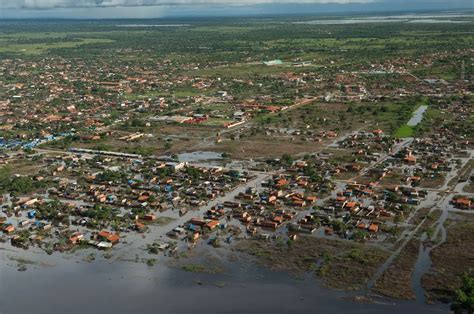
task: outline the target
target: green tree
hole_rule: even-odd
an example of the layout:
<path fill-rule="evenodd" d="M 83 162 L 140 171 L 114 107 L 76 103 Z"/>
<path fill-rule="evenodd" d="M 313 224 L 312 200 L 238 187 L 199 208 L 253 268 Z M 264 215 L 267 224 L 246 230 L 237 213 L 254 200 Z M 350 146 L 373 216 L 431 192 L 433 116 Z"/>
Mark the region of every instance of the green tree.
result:
<path fill-rule="evenodd" d="M 451 309 L 456 313 L 466 313 L 466 312 L 470 314 L 474 313 L 474 276 L 466 273 L 463 277 L 462 283 L 462 287 L 460 289 L 456 290 L 456 294 L 452 304 Z"/>
<path fill-rule="evenodd" d="M 282 162 L 287 165 L 289 166 L 292 165 L 294 160 L 292 156 L 288 154 L 284 154 L 282 157 Z"/>

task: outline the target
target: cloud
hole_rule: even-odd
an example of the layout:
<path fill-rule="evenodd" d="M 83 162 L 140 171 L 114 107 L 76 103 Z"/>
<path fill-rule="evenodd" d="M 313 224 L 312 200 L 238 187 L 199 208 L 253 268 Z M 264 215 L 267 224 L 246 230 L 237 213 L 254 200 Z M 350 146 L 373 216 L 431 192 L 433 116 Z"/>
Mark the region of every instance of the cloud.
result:
<path fill-rule="evenodd" d="M 124 7 L 160 6 L 197 5 L 230 5 L 234 6 L 245 5 L 272 4 L 338 4 L 361 3 L 370 3 L 380 1 L 378 0 L 0 0 L 0 9 L 45 9 L 68 8 L 91 8 Z"/>

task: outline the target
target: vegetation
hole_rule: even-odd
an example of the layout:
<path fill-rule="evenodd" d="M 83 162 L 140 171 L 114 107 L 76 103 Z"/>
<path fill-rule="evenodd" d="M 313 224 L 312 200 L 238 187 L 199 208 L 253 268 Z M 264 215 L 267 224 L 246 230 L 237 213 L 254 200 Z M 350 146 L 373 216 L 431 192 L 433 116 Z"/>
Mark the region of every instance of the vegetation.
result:
<path fill-rule="evenodd" d="M 472 313 L 474 310 L 474 276 L 465 273 L 462 280 L 462 287 L 456 291 L 456 295 L 451 307 L 455 313 L 460 313 L 465 312 Z"/>
<path fill-rule="evenodd" d="M 395 137 L 400 138 L 405 138 L 410 137 L 412 136 L 414 132 L 414 128 L 410 126 L 406 125 L 402 125 L 404 126 L 400 127 L 394 135 Z"/>
<path fill-rule="evenodd" d="M 33 191 L 41 188 L 45 186 L 45 183 L 43 182 L 34 181 L 31 177 L 27 176 L 18 176 L 12 175 L 12 171 L 10 167 L 4 167 L 0 169 L 0 192 L 4 193 L 6 192 L 14 194 L 18 194 L 20 195 L 29 193 Z"/>

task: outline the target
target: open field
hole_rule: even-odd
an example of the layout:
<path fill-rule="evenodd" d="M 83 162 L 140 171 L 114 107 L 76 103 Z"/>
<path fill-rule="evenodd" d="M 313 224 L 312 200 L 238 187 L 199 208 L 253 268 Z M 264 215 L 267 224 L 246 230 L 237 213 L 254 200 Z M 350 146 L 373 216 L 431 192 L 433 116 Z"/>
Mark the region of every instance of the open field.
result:
<path fill-rule="evenodd" d="M 410 137 L 412 136 L 414 132 L 414 128 L 410 126 L 406 125 L 400 127 L 397 131 L 394 136 L 398 138 L 405 138 Z"/>
<path fill-rule="evenodd" d="M 48 43 L 38 43 L 34 44 L 22 43 L 11 43 L 11 41 L 0 37 L 0 41 L 1 45 L 0 49 L 0 53 L 10 53 L 33 54 L 41 54 L 53 49 L 75 48 L 83 45 L 104 44 L 114 42 L 110 39 L 84 38 L 79 38 L 74 41 L 64 41 Z"/>

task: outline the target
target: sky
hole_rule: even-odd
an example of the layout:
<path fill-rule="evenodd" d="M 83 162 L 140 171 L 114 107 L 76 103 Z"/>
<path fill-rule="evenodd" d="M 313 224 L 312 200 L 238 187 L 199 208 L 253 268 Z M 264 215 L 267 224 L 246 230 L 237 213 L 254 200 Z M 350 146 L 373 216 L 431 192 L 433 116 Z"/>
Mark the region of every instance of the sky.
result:
<path fill-rule="evenodd" d="M 19 18 L 94 18 L 102 19 L 109 18 L 148 18 L 198 16 L 219 16 L 279 14 L 306 14 L 352 12 L 397 11 L 439 10 L 474 9 L 474 0 L 0 0 L 0 19 Z"/>

